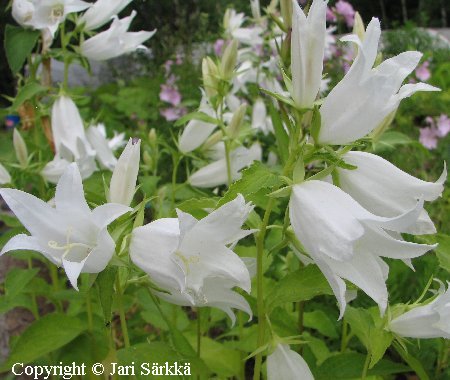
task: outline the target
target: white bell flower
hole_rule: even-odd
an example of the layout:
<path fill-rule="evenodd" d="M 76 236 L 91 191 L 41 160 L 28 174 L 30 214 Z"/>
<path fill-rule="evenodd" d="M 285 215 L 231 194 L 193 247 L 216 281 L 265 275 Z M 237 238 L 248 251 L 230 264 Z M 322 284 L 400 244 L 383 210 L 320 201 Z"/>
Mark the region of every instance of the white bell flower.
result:
<path fill-rule="evenodd" d="M 144 49 L 147 48 L 141 44 L 156 34 L 156 30 L 149 32 L 145 31 L 135 32 L 127 32 L 133 19 L 137 15 L 134 10 L 131 15 L 122 19 L 115 16 L 109 29 L 94 36 L 81 43 L 80 49 L 82 55 L 89 59 L 96 61 L 102 61 L 117 57 L 134 51 L 139 48 Z"/>
<path fill-rule="evenodd" d="M 308 365 L 301 355 L 290 349 L 289 345 L 285 344 L 278 344 L 275 350 L 267 358 L 267 380 L 276 380 L 280 379 L 287 380 L 315 380 Z"/>
<path fill-rule="evenodd" d="M 140 148 L 141 140 L 136 141 L 130 138 L 128 143 L 118 160 L 115 166 L 110 183 L 109 196 L 109 201 L 115 203 L 122 204 L 128 206 L 130 205 L 133 199 L 135 191 L 139 169 L 140 155 Z"/>
<path fill-rule="evenodd" d="M 355 42 L 359 47 L 357 57 L 345 77 L 333 88 L 325 99 L 320 109 L 321 119 L 321 126 L 318 140 L 319 144 L 346 144 L 357 140 L 363 137 L 380 125 L 387 116 L 397 109 L 402 99 L 406 98 L 418 91 L 438 91 L 439 89 L 424 83 L 409 84 L 401 85 L 405 78 L 415 69 L 423 54 L 416 51 L 408 51 L 386 60 L 374 68 L 381 31 L 379 19 L 373 18 L 367 28 L 363 43 L 356 35 L 346 36 L 341 40 Z"/>
<path fill-rule="evenodd" d="M 102 167 L 112 171 L 116 165 L 117 161 L 114 155 L 112 150 L 109 145 L 108 141 L 99 129 L 95 126 L 90 126 L 86 133 L 87 138 L 89 142 L 95 151 L 96 152 L 96 156 Z"/>
<path fill-rule="evenodd" d="M 293 0 L 292 34 L 291 41 L 291 61 L 292 83 L 291 95 L 296 105 L 301 108 L 308 108 L 312 107 L 321 87 L 326 34 L 326 18 L 327 2 L 322 0 L 314 0 L 311 6 L 307 18 L 304 14 L 297 1 Z"/>
<path fill-rule="evenodd" d="M 356 285 L 378 304 L 382 315 L 384 314 L 388 300 L 388 294 L 385 282 L 390 268 L 380 257 L 385 257 L 404 260 L 408 263 L 409 259 L 418 257 L 435 247 L 395 239 L 389 232 L 402 232 L 415 223 L 422 210 L 423 200 L 419 201 L 412 209 L 399 216 L 391 218 L 380 217 L 369 212 L 338 187 L 323 181 L 311 180 L 293 186 L 289 209 L 291 223 L 295 234 L 313 260 L 318 265 L 330 284 L 339 304 L 342 318 L 346 304 L 346 288 L 343 278 Z"/>
<path fill-rule="evenodd" d="M 163 218 L 133 230 L 130 246 L 130 256 L 133 262 L 148 274 L 153 282 L 163 289 L 170 291 L 171 295 L 157 294 L 163 298 L 177 304 L 188 304 L 198 306 L 211 306 L 221 308 L 230 315 L 232 307 L 249 312 L 249 307 L 244 298 L 231 290 L 235 287 L 239 287 L 249 293 L 251 284 L 249 271 L 244 261 L 227 247 L 255 231 L 240 229 L 254 207 L 250 203 L 246 204 L 242 195 L 238 195 L 236 199 L 224 205 L 211 213 L 203 219 L 198 220 L 189 214 L 177 210 L 178 218 Z"/>
<path fill-rule="evenodd" d="M 266 135 L 271 132 L 274 132 L 271 116 L 267 116 L 267 111 L 266 106 L 264 102 L 261 98 L 258 98 L 253 105 L 252 114 L 252 129 L 260 130 L 264 135 Z"/>
<path fill-rule="evenodd" d="M 1 164 L 0 165 L 0 185 L 7 184 L 11 182 L 11 177 L 9 173 L 5 167 Z"/>
<path fill-rule="evenodd" d="M 99 28 L 109 22 L 112 18 L 123 10 L 132 0 L 97 0 L 81 17 L 78 22 L 79 25 L 84 24 L 84 29 L 90 31 Z"/>
<path fill-rule="evenodd" d="M 445 286 L 442 282 L 437 296 L 429 303 L 421 306 L 417 306 L 389 322 L 389 330 L 400 336 L 420 339 L 435 338 L 441 338 L 450 339 L 450 293 L 449 282 L 446 291 Z"/>
<path fill-rule="evenodd" d="M 19 190 L 6 188 L 0 189 L 0 194 L 13 212 L 31 235 L 19 234 L 10 239 L 1 251 L 0 255 L 13 250 L 31 250 L 39 252 L 56 265 L 63 267 L 73 287 L 78 290 L 76 281 L 81 273 L 99 273 L 106 267 L 114 253 L 115 244 L 106 227 L 114 220 L 131 209 L 122 205 L 109 203 L 91 210 L 85 200 L 80 173 L 75 163 L 71 163 L 67 168 L 58 183 L 55 196 L 55 207 L 29 194 Z"/>
<path fill-rule="evenodd" d="M 43 30 L 47 29 L 53 37 L 58 28 L 59 24 L 64 21 L 67 15 L 71 13 L 83 11 L 92 5 L 88 3 L 80 0 L 14 0 L 12 7 L 12 14 L 15 20 L 23 27 L 30 27 L 37 30 Z"/>
<path fill-rule="evenodd" d="M 413 208 L 421 197 L 426 201 L 432 201 L 436 199 L 442 194 L 447 174 L 446 168 L 436 182 L 427 182 L 416 178 L 404 172 L 386 160 L 376 155 L 368 153 L 353 151 L 342 156 L 347 163 L 358 167 L 354 170 L 338 168 L 339 186 L 362 206 L 376 215 L 387 217 L 393 217 L 403 213 Z M 431 234 L 437 232 L 427 212 L 423 210 L 415 224 L 404 231 L 413 234 Z"/>

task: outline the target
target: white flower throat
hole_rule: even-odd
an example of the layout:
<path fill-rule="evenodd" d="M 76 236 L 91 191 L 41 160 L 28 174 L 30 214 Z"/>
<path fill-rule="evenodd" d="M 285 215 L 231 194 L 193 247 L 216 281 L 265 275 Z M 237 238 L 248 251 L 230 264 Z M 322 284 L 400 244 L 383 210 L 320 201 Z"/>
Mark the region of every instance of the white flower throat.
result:
<path fill-rule="evenodd" d="M 83 259 L 87 257 L 94 248 L 84 243 L 74 243 L 76 242 L 70 243 L 70 239 L 73 232 L 73 227 L 68 227 L 66 231 L 66 245 L 60 245 L 55 241 L 48 241 L 48 246 L 53 249 L 63 251 L 61 258 L 63 261 L 71 251 L 75 248 L 83 248 L 86 250 L 82 252 Z"/>

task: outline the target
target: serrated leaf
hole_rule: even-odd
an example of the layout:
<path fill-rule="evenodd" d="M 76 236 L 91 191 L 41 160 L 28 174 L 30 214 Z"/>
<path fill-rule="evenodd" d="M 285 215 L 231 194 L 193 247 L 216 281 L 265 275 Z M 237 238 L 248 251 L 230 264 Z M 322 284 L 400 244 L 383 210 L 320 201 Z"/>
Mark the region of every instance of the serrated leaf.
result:
<path fill-rule="evenodd" d="M 39 31 L 32 30 L 7 24 L 5 30 L 4 46 L 8 63 L 13 73 L 17 73 L 23 66 L 28 56 L 32 51 L 40 35 Z"/>
<path fill-rule="evenodd" d="M 8 359 L 0 368 L 0 372 L 8 371 L 11 369 L 11 365 L 17 362 L 24 363 L 29 363 L 45 355 L 62 347 L 80 335 L 86 329 L 87 324 L 81 321 L 77 318 L 67 316 L 63 314 L 49 314 L 38 320 L 28 327 L 18 339 L 14 346 Z"/>
<path fill-rule="evenodd" d="M 373 144 L 373 149 L 375 153 L 386 151 L 394 150 L 397 146 L 411 144 L 415 142 L 411 138 L 404 134 L 400 132 L 396 131 L 388 131 L 383 134 L 376 143 Z"/>
<path fill-rule="evenodd" d="M 189 121 L 192 120 L 197 120 L 216 125 L 220 125 L 220 121 L 219 120 L 204 113 L 199 111 L 191 113 L 190 113 L 184 116 L 177 120 L 174 124 L 175 128 L 183 125 Z"/>
<path fill-rule="evenodd" d="M 272 172 L 264 165 L 260 161 L 255 161 L 250 167 L 242 171 L 242 178 L 232 184 L 228 190 L 218 203 L 217 207 L 219 207 L 235 198 L 238 194 L 242 194 L 245 198 L 252 194 L 256 193 L 264 188 L 271 188 L 282 185 L 278 175 Z"/>
<path fill-rule="evenodd" d="M 202 218 L 209 213 L 204 209 L 215 209 L 217 204 L 217 198 L 210 198 L 204 197 L 202 198 L 195 198 L 187 200 L 178 205 L 177 208 L 183 211 L 192 215 L 198 219 Z"/>
<path fill-rule="evenodd" d="M 277 306 L 292 302 L 307 301 L 318 295 L 333 295 L 332 291 L 327 281 L 316 265 L 309 265 L 289 274 L 278 282 L 272 289 L 267 296 L 267 308 L 270 312 Z"/>

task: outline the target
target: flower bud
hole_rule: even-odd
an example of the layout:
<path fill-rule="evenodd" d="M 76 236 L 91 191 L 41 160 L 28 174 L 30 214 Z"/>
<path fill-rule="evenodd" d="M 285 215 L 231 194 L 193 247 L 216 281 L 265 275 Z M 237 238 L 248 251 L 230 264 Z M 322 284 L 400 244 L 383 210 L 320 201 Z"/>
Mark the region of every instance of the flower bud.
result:
<path fill-rule="evenodd" d="M 11 182 L 11 177 L 10 175 L 4 166 L 0 164 L 0 185 L 3 185 Z"/>
<path fill-rule="evenodd" d="M 145 164 L 146 165 L 151 168 L 153 167 L 153 162 L 154 162 L 151 156 L 148 151 L 144 151 L 143 156 L 143 160 Z"/>
<path fill-rule="evenodd" d="M 261 19 L 260 4 L 259 0 L 250 0 L 251 9 L 253 18 L 257 21 Z"/>
<path fill-rule="evenodd" d="M 235 67 L 236 66 L 238 50 L 238 44 L 237 40 L 232 40 L 228 45 L 225 50 L 223 54 L 220 67 L 220 71 L 222 79 L 226 80 L 230 80 L 232 78 Z"/>
<path fill-rule="evenodd" d="M 223 135 L 222 131 L 217 131 L 208 138 L 203 145 L 202 149 L 207 150 L 211 148 L 223 139 Z"/>
<path fill-rule="evenodd" d="M 30 26 L 30 22 L 32 19 L 35 12 L 35 8 L 33 4 L 30 0 L 14 0 L 12 4 L 12 15 L 16 22 L 23 27 Z"/>
<path fill-rule="evenodd" d="M 219 71 L 217 66 L 214 62 L 210 57 L 205 57 L 202 62 L 202 70 L 203 82 L 206 94 L 210 98 L 214 97 L 217 93 L 218 83 L 218 77 Z"/>
<path fill-rule="evenodd" d="M 227 128 L 227 135 L 232 139 L 238 138 L 240 130 L 243 123 L 247 108 L 247 104 L 242 104 L 234 113 L 230 123 Z"/>
<path fill-rule="evenodd" d="M 140 151 L 140 139 L 136 143 L 131 137 L 120 157 L 113 172 L 110 184 L 109 198 L 109 202 L 122 204 L 128 206 L 130 205 L 134 195 L 137 179 L 139 169 Z"/>
<path fill-rule="evenodd" d="M 152 127 L 148 135 L 148 138 L 150 146 L 153 148 L 156 146 L 157 142 L 157 134 L 155 129 L 153 128 Z"/>
<path fill-rule="evenodd" d="M 364 23 L 358 11 L 355 13 L 353 29 L 353 34 L 357 35 L 360 40 L 363 41 L 365 37 L 365 28 Z"/>
<path fill-rule="evenodd" d="M 286 30 L 290 30 L 288 29 L 291 28 L 292 24 L 292 20 L 293 8 L 292 0 L 281 0 L 280 4 L 281 12 L 281 13 Z"/>
<path fill-rule="evenodd" d="M 15 151 L 16 157 L 20 164 L 24 167 L 26 167 L 28 162 L 28 152 L 26 144 L 23 138 L 17 129 L 14 129 L 13 136 L 13 143 Z"/>

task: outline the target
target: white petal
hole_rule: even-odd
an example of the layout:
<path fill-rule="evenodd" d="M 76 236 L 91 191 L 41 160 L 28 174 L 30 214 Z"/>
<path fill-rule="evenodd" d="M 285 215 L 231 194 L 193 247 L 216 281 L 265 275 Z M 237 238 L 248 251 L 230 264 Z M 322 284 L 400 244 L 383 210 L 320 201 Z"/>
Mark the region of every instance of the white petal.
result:
<path fill-rule="evenodd" d="M 267 357 L 267 380 L 277 380 L 281 379 L 286 380 L 315 380 L 306 362 L 297 352 L 291 350 L 287 344 L 278 344 L 278 345 L 274 352 Z"/>
<path fill-rule="evenodd" d="M 94 149 L 97 157 L 103 168 L 108 169 L 112 171 L 117 163 L 117 160 L 114 155 L 108 144 L 108 142 L 106 139 L 95 127 L 91 126 L 87 131 L 87 136 L 88 140 Z"/>
<path fill-rule="evenodd" d="M 180 151 L 185 153 L 193 151 L 204 143 L 216 127 L 216 125 L 198 120 L 191 120 L 187 125 L 182 134 L 179 141 L 179 147 Z"/>
<path fill-rule="evenodd" d="M 113 256 L 115 248 L 115 243 L 108 231 L 106 227 L 99 231 L 96 240 L 96 245 L 92 251 L 88 253 L 88 255 L 86 258 L 84 266 L 82 270 L 83 273 L 98 273 L 104 270 Z"/>
<path fill-rule="evenodd" d="M 122 215 L 128 212 L 132 211 L 132 208 L 119 204 L 112 203 L 108 203 L 97 207 L 92 212 L 92 217 L 95 223 L 100 229 L 105 227 Z"/>
<path fill-rule="evenodd" d="M 74 289 L 79 290 L 78 288 L 77 281 L 80 274 L 83 269 L 86 259 L 87 261 L 87 256 L 85 259 L 80 262 L 74 262 L 63 259 L 62 264 L 63 266 L 67 276 L 71 284 Z"/>
<path fill-rule="evenodd" d="M 11 182 L 11 177 L 9 173 L 4 166 L 0 164 L 0 185 L 6 184 Z"/>

